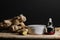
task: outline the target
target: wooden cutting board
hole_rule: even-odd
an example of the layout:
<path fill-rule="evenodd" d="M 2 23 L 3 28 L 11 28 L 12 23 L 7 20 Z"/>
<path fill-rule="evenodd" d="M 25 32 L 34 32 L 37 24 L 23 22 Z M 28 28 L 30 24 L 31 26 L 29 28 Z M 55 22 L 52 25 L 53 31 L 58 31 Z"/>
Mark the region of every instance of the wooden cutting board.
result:
<path fill-rule="evenodd" d="M 55 28 L 55 34 L 53 35 L 43 35 L 45 34 L 41 35 L 29 35 L 23 36 L 25 35 L 19 35 L 16 33 L 0 33 L 0 38 L 30 38 L 28 39 L 32 38 L 36 39 L 34 38 L 45 39 L 60 39 L 60 28 Z"/>

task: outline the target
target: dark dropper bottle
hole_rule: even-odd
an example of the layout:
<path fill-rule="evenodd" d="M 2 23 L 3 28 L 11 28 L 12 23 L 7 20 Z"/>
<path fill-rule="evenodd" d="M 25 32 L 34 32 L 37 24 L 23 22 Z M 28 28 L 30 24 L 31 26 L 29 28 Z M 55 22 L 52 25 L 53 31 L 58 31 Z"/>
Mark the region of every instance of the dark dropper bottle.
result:
<path fill-rule="evenodd" d="M 55 33 L 55 27 L 53 25 L 52 18 L 49 18 L 49 19 L 47 27 L 47 34 L 52 35 Z"/>

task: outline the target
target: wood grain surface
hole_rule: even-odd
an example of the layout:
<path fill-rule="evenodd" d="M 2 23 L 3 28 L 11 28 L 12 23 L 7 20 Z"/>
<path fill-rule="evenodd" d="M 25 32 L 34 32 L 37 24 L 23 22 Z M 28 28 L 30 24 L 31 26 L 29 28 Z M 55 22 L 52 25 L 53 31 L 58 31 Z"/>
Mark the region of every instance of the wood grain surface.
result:
<path fill-rule="evenodd" d="M 60 29 L 59 28 L 55 28 L 55 34 L 53 35 L 43 35 L 45 34 L 41 35 L 24 35 L 26 36 L 22 35 L 18 35 L 17 33 L 0 33 L 0 38 L 35 38 L 33 39 L 38 38 L 49 39 L 60 39 Z"/>

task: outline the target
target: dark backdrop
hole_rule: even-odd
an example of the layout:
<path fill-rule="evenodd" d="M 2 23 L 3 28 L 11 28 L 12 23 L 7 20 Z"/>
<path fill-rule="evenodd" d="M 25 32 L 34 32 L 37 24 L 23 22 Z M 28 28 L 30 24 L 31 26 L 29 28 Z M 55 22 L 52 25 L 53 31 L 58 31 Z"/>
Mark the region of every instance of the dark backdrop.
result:
<path fill-rule="evenodd" d="M 23 13 L 27 18 L 26 24 L 47 24 L 49 16 L 50 17 L 54 18 L 53 19 L 53 22 L 55 26 L 60 26 L 60 1 L 58 0 L 1 0 L 0 3 L 0 11 L 1 9 L 0 16 L 0 21 L 4 20 L 5 19 L 11 18 L 20 14 Z"/>

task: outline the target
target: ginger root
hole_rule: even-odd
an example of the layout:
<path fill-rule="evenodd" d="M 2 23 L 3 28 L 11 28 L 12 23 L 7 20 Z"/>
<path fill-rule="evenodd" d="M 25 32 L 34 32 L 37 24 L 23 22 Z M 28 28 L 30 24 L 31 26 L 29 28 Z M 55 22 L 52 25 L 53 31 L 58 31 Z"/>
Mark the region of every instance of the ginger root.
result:
<path fill-rule="evenodd" d="M 20 34 L 21 32 L 23 36 L 24 35 L 27 35 L 28 31 L 28 28 L 27 30 L 26 26 L 24 22 L 26 21 L 26 17 L 25 16 L 21 14 L 21 15 L 18 16 L 11 19 L 4 20 L 4 21 L 0 23 L 0 27 L 5 28 L 3 27 L 8 28 L 9 28 L 9 30 L 13 31 L 11 32 L 16 32 Z"/>

